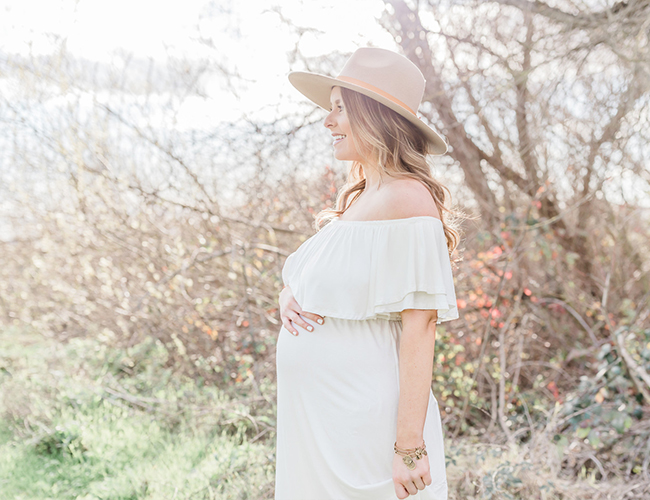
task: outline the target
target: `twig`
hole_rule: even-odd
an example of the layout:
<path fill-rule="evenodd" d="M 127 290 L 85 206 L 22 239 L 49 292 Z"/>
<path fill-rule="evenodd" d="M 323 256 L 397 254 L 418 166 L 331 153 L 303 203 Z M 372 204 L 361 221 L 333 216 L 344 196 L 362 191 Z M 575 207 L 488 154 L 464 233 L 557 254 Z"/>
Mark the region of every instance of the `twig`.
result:
<path fill-rule="evenodd" d="M 178 275 L 184 272 L 198 262 L 202 263 L 212 259 L 226 255 L 231 251 L 230 247 L 225 249 L 207 253 L 205 249 L 201 247 L 195 249 L 191 257 L 185 260 L 181 267 L 171 274 L 156 283 L 157 286 L 163 285 L 175 278 Z M 142 306 L 145 300 L 151 295 L 152 291 L 148 291 L 139 298 L 137 303 L 132 310 L 132 313 L 137 312 Z"/>
<path fill-rule="evenodd" d="M 640 366 L 636 362 L 624 346 L 624 339 L 622 339 L 623 331 L 627 329 L 627 325 L 620 328 L 611 335 L 615 341 L 616 347 L 619 353 L 625 362 L 626 366 L 631 373 L 631 378 L 638 390 L 643 396 L 646 403 L 650 403 L 650 394 L 646 388 L 641 385 L 634 375 L 637 375 L 650 389 L 650 375 Z"/>
<path fill-rule="evenodd" d="M 594 345 L 594 346 L 598 346 L 599 342 L 593 330 L 581 316 L 578 312 L 565 302 L 559 299 L 553 298 L 540 298 L 537 303 L 555 303 L 562 306 L 564 309 L 572 315 L 589 335 Z"/>
<path fill-rule="evenodd" d="M 607 306 L 608 295 L 611 281 L 611 277 L 614 267 L 616 259 L 616 253 L 614 248 L 610 262 L 610 269 L 607 273 L 600 308 L 610 331 L 610 335 L 619 354 L 630 374 L 630 378 L 639 392 L 643 395 L 645 405 L 650 403 L 650 394 L 647 389 L 650 389 L 650 377 L 643 367 L 639 366 L 627 350 L 624 344 L 623 332 L 629 329 L 629 325 L 624 325 L 615 330 L 610 318 Z M 639 378 L 645 383 L 646 388 L 640 383 Z"/>
<path fill-rule="evenodd" d="M 646 404 L 650 402 L 650 394 L 647 390 L 634 375 L 643 380 L 648 388 L 650 388 L 650 377 L 646 371 L 640 366 L 636 362 L 624 346 L 624 340 L 622 337 L 623 331 L 627 329 L 627 326 L 623 326 L 612 333 L 611 337 L 622 360 L 627 370 L 630 374 L 630 378 L 636 388 L 642 395 Z M 607 323 L 611 325 L 610 321 Z"/>
<path fill-rule="evenodd" d="M 524 341 L 524 335 L 519 333 L 518 338 L 517 354 L 516 359 L 520 361 L 514 366 L 514 375 L 512 379 L 511 386 L 511 390 L 516 391 L 518 384 L 522 364 L 521 363 Z M 522 318 L 519 328 L 524 332 L 527 327 L 529 319 L 529 313 L 525 313 Z"/>
<path fill-rule="evenodd" d="M 499 390 L 498 416 L 501 427 L 506 435 L 509 442 L 513 440 L 512 433 L 506 424 L 505 407 L 506 396 L 505 391 L 505 384 L 507 365 L 505 347 L 505 333 L 509 328 L 514 318 L 519 312 L 523 290 L 521 290 L 518 298 L 505 323 L 499 332 L 499 349 L 500 367 Z"/>
<path fill-rule="evenodd" d="M 483 364 L 483 360 L 490 334 L 490 323 L 492 310 L 497 307 L 503 285 L 505 281 L 506 272 L 512 260 L 506 257 L 503 267 L 498 287 L 486 320 L 482 339 L 480 352 L 478 360 L 478 366 L 474 373 L 470 386 L 464 399 L 462 411 L 454 432 L 454 437 L 457 437 L 464 422 L 469 401 L 471 391 L 476 383 L 478 375 L 482 368 Z M 510 255 L 515 255 L 522 243 L 528 231 L 522 231 L 520 236 L 511 251 Z M 527 216 L 530 212 L 530 207 L 528 208 Z"/>

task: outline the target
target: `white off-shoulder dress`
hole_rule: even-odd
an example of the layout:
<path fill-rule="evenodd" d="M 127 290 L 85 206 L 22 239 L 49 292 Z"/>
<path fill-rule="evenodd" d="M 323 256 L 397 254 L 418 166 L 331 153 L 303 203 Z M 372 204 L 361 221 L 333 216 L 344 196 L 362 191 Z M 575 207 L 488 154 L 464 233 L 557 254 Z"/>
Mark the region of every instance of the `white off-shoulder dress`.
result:
<path fill-rule="evenodd" d="M 325 317 L 324 325 L 305 319 L 315 327 L 311 333 L 298 326 L 299 336 L 294 336 L 282 326 L 277 343 L 277 435 L 275 500 L 396 500 L 392 475 L 399 392 L 399 345 L 402 329 L 400 311 L 407 309 L 437 309 L 438 323 L 458 318 L 458 313 L 451 266 L 442 221 L 430 215 L 404 219 L 363 221 L 333 220 L 306 241 L 285 261 L 281 276 L 302 309 Z M 443 434 L 437 400 L 430 391 L 424 434 L 431 469 L 432 483 L 409 500 L 447 500 L 447 488 Z"/>

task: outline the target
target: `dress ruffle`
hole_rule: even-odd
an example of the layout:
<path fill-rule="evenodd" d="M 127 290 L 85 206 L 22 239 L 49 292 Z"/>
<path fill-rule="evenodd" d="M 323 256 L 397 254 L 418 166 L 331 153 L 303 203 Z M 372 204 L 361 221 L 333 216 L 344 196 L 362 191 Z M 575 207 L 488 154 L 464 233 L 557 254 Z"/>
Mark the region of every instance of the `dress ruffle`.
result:
<path fill-rule="evenodd" d="M 439 219 L 428 215 L 403 219 L 368 221 L 343 221 L 335 219 L 306 241 L 287 258 L 282 273 L 283 282 L 290 287 L 297 302 L 304 311 L 326 316 L 355 320 L 380 319 L 401 320 L 400 312 L 406 309 L 436 309 L 438 316 L 437 323 L 459 318 L 450 259 L 442 223 Z"/>

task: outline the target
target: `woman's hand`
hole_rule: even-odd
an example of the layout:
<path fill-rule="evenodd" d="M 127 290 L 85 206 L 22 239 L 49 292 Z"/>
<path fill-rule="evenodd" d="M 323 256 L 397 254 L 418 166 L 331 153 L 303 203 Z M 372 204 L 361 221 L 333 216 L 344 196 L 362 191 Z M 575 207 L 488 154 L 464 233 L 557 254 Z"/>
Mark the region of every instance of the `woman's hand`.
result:
<path fill-rule="evenodd" d="M 427 455 L 422 456 L 420 460 L 414 459 L 417 468 L 411 471 L 403 461 L 403 457 L 395 453 L 393 463 L 393 480 L 396 494 L 399 499 L 404 499 L 411 495 L 416 495 L 418 491 L 423 489 L 432 483 L 430 472 L 429 460 Z"/>
<path fill-rule="evenodd" d="M 282 323 L 287 330 L 294 335 L 299 335 L 298 331 L 293 324 L 296 324 L 309 331 L 313 331 L 313 326 L 307 322 L 302 318 L 308 318 L 321 324 L 324 322 L 324 318 L 314 313 L 307 312 L 303 311 L 296 301 L 290 288 L 287 285 L 281 292 L 279 296 L 280 314 Z"/>

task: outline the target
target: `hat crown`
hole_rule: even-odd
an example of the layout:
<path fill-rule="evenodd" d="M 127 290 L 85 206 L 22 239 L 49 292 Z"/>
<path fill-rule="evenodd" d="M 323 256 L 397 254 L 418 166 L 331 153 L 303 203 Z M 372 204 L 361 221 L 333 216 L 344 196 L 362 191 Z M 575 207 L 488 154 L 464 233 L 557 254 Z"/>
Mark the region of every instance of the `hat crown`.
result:
<path fill-rule="evenodd" d="M 350 78 L 378 89 L 404 104 L 415 114 L 418 109 L 423 97 L 426 81 L 420 69 L 407 58 L 399 54 L 385 49 L 375 48 L 359 48 L 347 61 L 337 78 Z"/>

